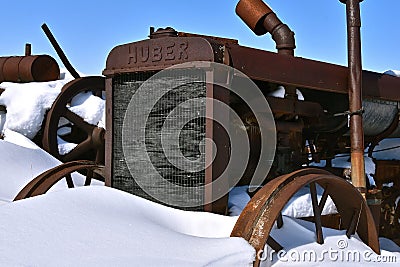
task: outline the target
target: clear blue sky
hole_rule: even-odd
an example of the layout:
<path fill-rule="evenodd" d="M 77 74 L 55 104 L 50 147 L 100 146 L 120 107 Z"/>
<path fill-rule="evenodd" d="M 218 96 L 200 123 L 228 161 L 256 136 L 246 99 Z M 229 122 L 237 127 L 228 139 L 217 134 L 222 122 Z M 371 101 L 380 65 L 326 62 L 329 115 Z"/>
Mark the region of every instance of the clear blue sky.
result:
<path fill-rule="evenodd" d="M 179 31 L 233 38 L 238 39 L 242 45 L 275 51 L 275 46 L 269 35 L 258 37 L 253 34 L 234 12 L 238 0 L 202 0 L 198 1 L 184 0 L 114 0 L 110 1 L 74 0 L 65 1 L 35 0 L 3 1 L 1 7 L 0 56 L 19 55 L 24 54 L 24 45 L 28 42 L 32 44 L 33 54 L 50 54 L 59 61 L 58 57 L 40 27 L 44 21 L 48 25 L 73 65 L 80 72 L 99 75 L 104 68 L 107 56 L 112 48 L 120 44 L 146 39 L 149 33 L 149 26 L 160 27 L 172 26 Z M 346 29 L 345 5 L 336 0 L 265 0 L 278 15 L 296 34 L 296 56 L 319 60 L 347 66 Z M 362 28 L 363 68 L 379 72 L 391 69 L 400 69 L 400 20 L 399 16 L 400 0 L 365 0 L 361 2 Z"/>

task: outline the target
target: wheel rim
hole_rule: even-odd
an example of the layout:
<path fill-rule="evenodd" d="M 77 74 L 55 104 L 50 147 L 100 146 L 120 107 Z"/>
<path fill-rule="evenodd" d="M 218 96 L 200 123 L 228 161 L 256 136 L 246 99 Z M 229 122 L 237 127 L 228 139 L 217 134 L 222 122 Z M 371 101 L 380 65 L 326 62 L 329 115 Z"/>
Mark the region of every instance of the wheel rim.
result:
<path fill-rule="evenodd" d="M 242 212 L 230 236 L 244 237 L 257 251 L 263 250 L 275 221 L 279 218 L 281 211 L 293 195 L 304 186 L 309 184 L 312 198 L 314 214 L 314 220 L 316 231 L 316 241 L 321 244 L 323 243 L 321 220 L 320 216 L 324 205 L 328 196 L 332 198 L 342 219 L 343 224 L 347 230 L 346 234 L 349 237 L 357 232 L 362 241 L 372 248 L 372 250 L 378 253 L 380 252 L 378 237 L 372 215 L 363 197 L 353 186 L 343 179 L 333 175 L 326 171 L 318 169 L 303 169 L 290 174 L 281 176 L 274 179 L 257 192 Z M 324 193 L 319 204 L 316 195 L 315 185 L 317 184 L 324 188 Z M 261 260 L 256 258 L 254 266 L 259 266 Z"/>
<path fill-rule="evenodd" d="M 80 93 L 87 91 L 92 91 L 94 95 L 100 95 L 105 89 L 105 77 L 93 76 L 91 77 L 84 77 L 76 79 L 64 85 L 62 91 L 56 99 L 47 115 L 43 134 L 42 145 L 45 150 L 60 160 L 64 162 L 83 159 L 88 159 L 83 157 L 84 154 L 90 152 L 95 155 L 89 159 L 93 160 L 97 163 L 104 163 L 104 137 L 105 129 L 88 123 L 81 117 L 69 110 L 67 106 L 71 99 Z M 58 146 L 57 133 L 59 121 L 62 117 L 66 119 L 70 122 L 87 137 L 82 141 L 77 142 L 77 146 L 68 153 L 64 155 L 60 155 Z"/>
<path fill-rule="evenodd" d="M 79 171 L 86 170 L 86 174 L 85 185 L 90 185 L 92 178 L 103 177 L 104 181 L 104 166 L 95 163 L 90 161 L 80 160 L 82 161 L 73 161 L 62 164 L 46 171 L 35 178 L 28 183 L 17 195 L 14 199 L 14 201 L 23 199 L 39 195 L 44 194 L 55 184 L 59 181 L 65 178 L 67 182 L 68 187 L 71 188 L 75 187 L 71 174 L 74 172 Z"/>

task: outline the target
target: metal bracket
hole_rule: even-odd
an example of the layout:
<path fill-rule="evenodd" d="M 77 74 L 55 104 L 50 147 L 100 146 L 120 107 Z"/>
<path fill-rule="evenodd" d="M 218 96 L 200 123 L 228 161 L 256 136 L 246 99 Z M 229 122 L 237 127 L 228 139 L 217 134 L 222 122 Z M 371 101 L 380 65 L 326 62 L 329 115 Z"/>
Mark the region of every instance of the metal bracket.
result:
<path fill-rule="evenodd" d="M 333 115 L 334 117 L 343 116 L 350 116 L 348 117 L 355 115 L 361 115 L 366 112 L 365 111 L 364 107 L 363 107 L 360 109 L 352 112 L 350 111 L 346 111 L 341 113 L 337 113 Z"/>
<path fill-rule="evenodd" d="M 361 109 L 352 112 L 350 111 L 346 111 L 342 113 L 337 113 L 333 115 L 334 117 L 343 116 L 347 116 L 347 125 L 349 128 L 350 124 L 350 120 L 351 116 L 356 115 L 361 115 L 365 112 L 364 107 L 361 107 Z"/>

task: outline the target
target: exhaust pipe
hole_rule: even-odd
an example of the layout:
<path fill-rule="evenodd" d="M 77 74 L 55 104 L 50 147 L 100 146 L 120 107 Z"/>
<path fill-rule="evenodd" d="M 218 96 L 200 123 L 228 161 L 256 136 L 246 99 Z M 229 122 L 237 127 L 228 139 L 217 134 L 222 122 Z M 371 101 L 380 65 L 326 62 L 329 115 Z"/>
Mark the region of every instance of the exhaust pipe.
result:
<path fill-rule="evenodd" d="M 350 130 L 351 152 L 351 177 L 352 183 L 365 198 L 366 190 L 365 165 L 364 160 L 364 136 L 362 118 L 363 109 L 362 106 L 362 74 L 361 51 L 361 45 L 360 30 L 361 24 L 360 7 L 360 3 L 363 0 L 339 0 L 346 5 L 348 45 L 348 66 L 349 70 L 348 79 L 349 101 L 349 110 L 348 115 L 350 118 Z"/>
<path fill-rule="evenodd" d="M 240 0 L 236 7 L 236 13 L 248 26 L 256 35 L 262 35 L 268 32 L 271 34 L 272 38 L 275 42 L 279 54 L 282 54 L 294 56 L 295 42 L 294 33 L 287 25 L 282 23 L 274 12 L 263 1 L 259 0 Z"/>

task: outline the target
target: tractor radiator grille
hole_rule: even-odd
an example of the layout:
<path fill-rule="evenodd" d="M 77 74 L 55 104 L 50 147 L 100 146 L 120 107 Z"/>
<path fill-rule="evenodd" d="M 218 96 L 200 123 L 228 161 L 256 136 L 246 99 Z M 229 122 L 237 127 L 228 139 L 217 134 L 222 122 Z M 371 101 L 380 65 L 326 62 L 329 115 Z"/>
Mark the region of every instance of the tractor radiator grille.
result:
<path fill-rule="evenodd" d="M 195 172 L 175 167 L 170 161 L 175 162 L 180 160 L 181 154 L 188 160 L 198 160 L 198 164 L 206 165 L 199 151 L 205 151 L 204 141 L 206 129 L 204 116 L 206 107 L 205 100 L 206 93 L 205 72 L 200 70 L 196 71 L 175 70 L 169 75 L 163 73 L 162 77 L 152 76 L 156 72 L 145 72 L 118 74 L 113 79 L 113 128 L 112 187 L 158 202 L 157 200 L 150 196 L 138 185 L 137 180 L 145 181 L 145 187 L 152 187 L 152 191 L 167 199 L 174 199 L 174 203 L 182 202 L 182 206 L 189 202 L 196 204 L 192 207 L 183 209 L 198 210 L 203 210 L 204 190 L 202 186 L 205 182 L 205 174 L 204 167 Z M 153 105 L 145 124 L 145 136 L 144 140 L 146 149 L 145 153 L 133 144 L 128 147 L 131 157 L 128 161 L 136 163 L 128 167 L 123 151 L 122 128 L 129 103 L 140 87 L 150 78 L 151 83 L 146 82 L 146 90 L 159 90 L 166 87 L 172 88 L 155 103 L 140 103 L 134 106 L 130 115 L 134 118 L 142 116 L 145 105 Z M 189 119 L 179 132 L 179 147 L 161 146 L 161 130 L 168 116 L 168 120 L 182 121 L 193 117 L 194 112 L 201 115 L 194 119 Z M 186 105 L 185 100 L 203 98 L 203 101 L 199 101 Z M 142 164 L 150 158 L 152 168 L 147 164 Z M 170 149 L 167 154 L 163 149 Z M 178 189 L 170 184 L 180 186 Z M 160 183 L 159 174 L 163 178 Z M 182 105 L 173 112 L 178 105 Z M 134 123 L 129 127 L 136 127 Z M 169 160 L 165 155 L 169 154 Z"/>

